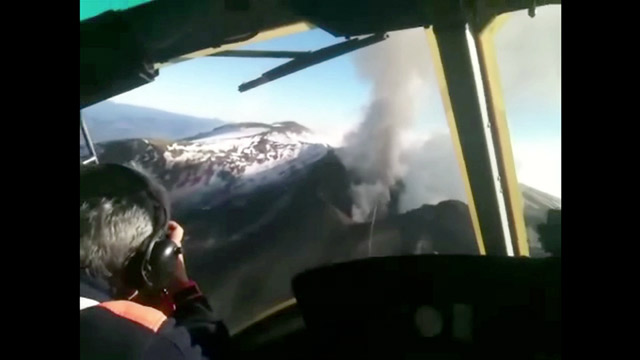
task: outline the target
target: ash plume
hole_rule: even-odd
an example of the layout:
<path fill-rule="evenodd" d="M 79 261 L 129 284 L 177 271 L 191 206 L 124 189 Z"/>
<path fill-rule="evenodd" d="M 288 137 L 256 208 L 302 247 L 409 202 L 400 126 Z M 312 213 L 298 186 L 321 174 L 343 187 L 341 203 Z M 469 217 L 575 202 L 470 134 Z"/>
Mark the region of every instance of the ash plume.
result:
<path fill-rule="evenodd" d="M 428 69 L 428 52 L 424 29 L 414 29 L 390 34 L 388 40 L 362 50 L 355 55 L 355 62 L 360 76 L 371 82 L 372 86 L 369 104 L 364 113 L 364 118 L 356 129 L 345 136 L 343 151 L 341 155 L 342 160 L 357 180 L 352 187 L 354 202 L 353 216 L 356 221 L 366 221 L 377 204 L 379 216 L 384 216 L 387 203 L 390 198 L 389 189 L 402 176 L 403 168 L 400 159 L 402 151 L 401 144 L 401 135 L 410 129 L 416 117 L 416 99 L 427 77 Z"/>

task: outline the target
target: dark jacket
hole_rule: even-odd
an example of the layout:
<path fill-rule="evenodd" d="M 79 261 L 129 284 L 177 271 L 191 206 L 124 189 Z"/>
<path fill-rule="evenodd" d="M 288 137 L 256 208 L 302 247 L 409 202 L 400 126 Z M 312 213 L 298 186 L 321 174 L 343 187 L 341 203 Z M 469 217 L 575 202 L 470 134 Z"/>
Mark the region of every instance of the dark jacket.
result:
<path fill-rule="evenodd" d="M 174 360 L 219 359 L 224 358 L 228 351 L 229 335 L 225 326 L 214 318 L 210 307 L 206 299 L 194 285 L 174 295 L 175 311 L 171 317 L 165 316 L 161 311 L 129 301 L 114 301 L 109 294 L 106 284 L 91 278 L 81 273 L 80 290 L 81 303 L 80 318 L 80 359 L 86 360 L 101 359 L 143 359 Z"/>

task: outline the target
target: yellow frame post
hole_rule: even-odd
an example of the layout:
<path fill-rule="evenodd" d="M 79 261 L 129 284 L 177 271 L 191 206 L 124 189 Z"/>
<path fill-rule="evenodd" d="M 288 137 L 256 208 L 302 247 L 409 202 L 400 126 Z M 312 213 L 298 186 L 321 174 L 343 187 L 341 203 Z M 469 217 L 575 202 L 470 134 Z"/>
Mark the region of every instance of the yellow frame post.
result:
<path fill-rule="evenodd" d="M 447 83 L 445 76 L 439 49 L 432 26 L 426 30 L 426 36 L 431 52 L 433 62 L 443 104 L 453 143 L 454 150 L 457 158 L 464 185 L 473 227 L 480 254 L 485 256 L 486 252 L 483 239 L 475 203 L 469 180 L 469 177 L 459 138 L 458 131 L 452 106 Z"/>
<path fill-rule="evenodd" d="M 503 169 L 505 161 L 499 158 L 502 152 L 496 151 L 497 139 L 493 138 L 492 124 L 488 109 L 486 89 L 491 90 L 486 84 L 482 72 L 475 38 L 462 9 L 451 4 L 437 11 L 441 18 L 427 32 L 427 38 L 430 44 L 440 83 L 441 93 L 454 145 L 465 182 L 473 225 L 480 252 L 488 255 L 511 256 L 516 254 L 513 245 L 509 213 L 502 187 Z"/>
<path fill-rule="evenodd" d="M 508 20 L 509 14 L 505 13 L 494 18 L 484 27 L 473 31 L 476 44 L 487 104 L 488 113 L 500 175 L 500 180 L 504 197 L 510 229 L 513 248 L 515 256 L 529 256 L 529 246 L 524 218 L 522 197 L 516 173 L 515 164 L 511 143 L 500 79 L 495 44 L 495 35 L 502 25 Z"/>

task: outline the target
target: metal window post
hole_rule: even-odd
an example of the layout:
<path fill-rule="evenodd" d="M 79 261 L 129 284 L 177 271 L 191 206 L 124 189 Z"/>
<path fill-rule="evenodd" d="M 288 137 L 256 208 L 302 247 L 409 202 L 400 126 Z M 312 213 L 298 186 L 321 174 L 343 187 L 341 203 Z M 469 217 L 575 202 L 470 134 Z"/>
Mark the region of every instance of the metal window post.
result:
<path fill-rule="evenodd" d="M 84 165 L 88 164 L 92 162 L 99 163 L 97 155 L 92 141 L 88 130 L 85 123 L 81 111 L 80 113 L 80 130 L 84 139 L 85 143 L 90 154 L 89 158 L 83 161 L 81 159 L 81 164 Z"/>
<path fill-rule="evenodd" d="M 506 13 L 496 17 L 484 25 L 477 25 L 472 28 L 477 49 L 480 68 L 486 95 L 487 107 L 499 172 L 502 191 L 504 197 L 514 253 L 517 256 L 529 256 L 529 247 L 524 216 L 524 209 L 521 189 L 517 178 L 514 158 L 504 102 L 494 39 L 498 30 L 506 21 L 510 14 Z"/>

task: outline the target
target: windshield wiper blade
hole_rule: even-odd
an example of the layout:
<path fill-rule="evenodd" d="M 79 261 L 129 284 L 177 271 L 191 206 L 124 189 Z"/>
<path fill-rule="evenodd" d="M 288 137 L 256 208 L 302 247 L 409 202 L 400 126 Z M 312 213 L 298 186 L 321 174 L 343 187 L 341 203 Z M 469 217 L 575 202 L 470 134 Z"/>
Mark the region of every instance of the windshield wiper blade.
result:
<path fill-rule="evenodd" d="M 241 84 L 238 89 L 241 93 L 251 89 L 296 72 L 337 57 L 362 48 L 379 42 L 388 38 L 387 33 L 382 34 L 375 34 L 369 37 L 352 39 L 320 49 L 312 52 L 299 54 L 293 60 L 267 71 L 258 78 Z"/>

